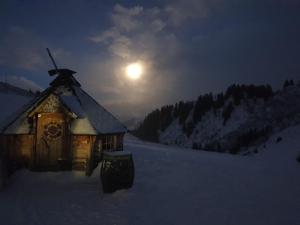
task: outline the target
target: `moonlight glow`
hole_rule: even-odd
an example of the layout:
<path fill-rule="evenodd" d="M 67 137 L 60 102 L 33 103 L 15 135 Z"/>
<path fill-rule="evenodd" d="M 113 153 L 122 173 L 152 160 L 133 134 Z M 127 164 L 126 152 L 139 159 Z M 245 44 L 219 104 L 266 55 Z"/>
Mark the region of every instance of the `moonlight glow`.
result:
<path fill-rule="evenodd" d="M 133 64 L 129 64 L 126 68 L 126 73 L 129 78 L 133 80 L 136 80 L 140 78 L 143 71 L 142 65 L 139 63 L 131 63 Z"/>

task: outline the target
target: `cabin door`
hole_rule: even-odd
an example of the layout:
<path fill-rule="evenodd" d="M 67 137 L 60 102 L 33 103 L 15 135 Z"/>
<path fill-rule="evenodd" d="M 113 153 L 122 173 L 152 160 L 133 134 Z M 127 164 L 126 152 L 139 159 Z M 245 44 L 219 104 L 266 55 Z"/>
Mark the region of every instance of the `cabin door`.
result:
<path fill-rule="evenodd" d="M 62 163 L 67 163 L 69 157 L 67 145 L 67 127 L 66 123 L 64 119 L 64 115 L 60 113 L 40 113 L 37 118 L 36 149 L 36 166 L 40 169 L 52 170 L 59 169 Z"/>

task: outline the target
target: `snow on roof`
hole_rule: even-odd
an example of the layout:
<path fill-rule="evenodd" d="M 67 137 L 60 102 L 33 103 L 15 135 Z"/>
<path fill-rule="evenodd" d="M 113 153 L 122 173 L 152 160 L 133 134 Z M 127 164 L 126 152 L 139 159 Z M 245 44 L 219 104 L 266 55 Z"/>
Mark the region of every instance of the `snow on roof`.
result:
<path fill-rule="evenodd" d="M 23 134 L 30 133 L 31 126 L 27 119 L 28 115 L 45 99 L 52 93 L 57 96 L 61 102 L 68 110 L 76 115 L 76 117 L 71 123 L 70 131 L 74 134 L 86 134 L 93 135 L 102 134 L 123 133 L 127 131 L 127 128 L 121 123 L 102 106 L 98 103 L 78 86 L 74 85 L 67 86 L 69 87 L 60 86 L 48 88 L 37 98 L 24 107 L 19 110 L 1 127 L 2 133 L 9 134 Z"/>
<path fill-rule="evenodd" d="M 28 121 L 27 118 L 28 114 L 47 97 L 50 92 L 51 88 L 48 88 L 42 92 L 39 96 L 33 99 L 26 104 L 21 107 L 19 107 L 16 111 L 12 112 L 10 116 L 0 125 L 1 133 L 8 134 L 26 134 L 30 133 L 30 130 L 31 126 Z"/>
<path fill-rule="evenodd" d="M 86 116 L 89 121 L 97 132 L 100 133 L 106 134 L 107 133 L 119 133 L 126 132 L 127 128 L 121 123 L 110 113 L 102 106 L 98 103 L 90 96 L 79 87 L 75 86 L 73 86 L 73 90 L 74 90 L 76 96 L 77 96 L 83 110 L 86 114 Z"/>
<path fill-rule="evenodd" d="M 90 122 L 87 118 L 77 118 L 79 119 L 75 119 L 71 124 L 71 128 L 70 129 L 72 134 L 89 134 L 94 135 L 98 134 L 98 133 Z"/>
<path fill-rule="evenodd" d="M 85 114 L 76 96 L 72 95 L 62 95 L 58 97 L 61 99 L 62 103 L 66 105 L 69 110 L 76 114 L 77 117 L 82 118 L 86 115 Z"/>

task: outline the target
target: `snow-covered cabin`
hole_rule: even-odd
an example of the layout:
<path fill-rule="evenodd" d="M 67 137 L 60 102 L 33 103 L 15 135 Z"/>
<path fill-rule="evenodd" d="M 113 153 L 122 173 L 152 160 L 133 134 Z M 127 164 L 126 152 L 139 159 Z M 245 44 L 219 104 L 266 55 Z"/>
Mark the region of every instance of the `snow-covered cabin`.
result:
<path fill-rule="evenodd" d="M 64 169 L 85 170 L 87 175 L 91 174 L 95 167 L 101 159 L 101 152 L 106 151 L 123 150 L 123 139 L 124 135 L 127 130 L 125 126 L 119 122 L 116 118 L 82 89 L 80 83 L 75 79 L 71 70 L 63 69 L 59 75 L 49 85 L 51 86 L 9 118 L 6 123 L 1 126 L 1 134 L 0 138 L 2 155 L 5 154 L 10 162 L 18 167 L 26 167 L 35 170 L 60 170 Z"/>

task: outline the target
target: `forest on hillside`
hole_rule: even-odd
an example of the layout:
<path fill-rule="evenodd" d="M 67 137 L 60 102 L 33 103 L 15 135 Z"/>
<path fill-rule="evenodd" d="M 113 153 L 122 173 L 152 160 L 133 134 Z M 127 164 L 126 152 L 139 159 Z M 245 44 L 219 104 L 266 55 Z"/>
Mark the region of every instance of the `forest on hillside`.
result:
<path fill-rule="evenodd" d="M 261 101 L 266 102 L 273 97 L 275 93 L 270 85 L 244 85 L 234 84 L 229 86 L 226 91 L 216 94 L 209 93 L 201 95 L 199 95 L 196 101 L 180 101 L 173 105 L 166 105 L 149 113 L 140 124 L 132 133 L 143 140 L 154 142 L 159 142 L 159 135 L 166 130 L 174 120 L 178 120 L 183 133 L 189 138 L 198 123 L 202 120 L 204 115 L 208 112 L 212 112 L 214 113 L 221 112 L 223 126 L 225 126 L 235 108 L 239 106 L 244 101 L 252 100 L 252 102 Z M 250 142 L 260 136 L 267 132 L 267 128 L 258 131 L 256 130 L 249 130 L 249 132 L 240 137 L 241 141 L 245 142 Z M 283 85 L 283 88 L 295 85 L 293 80 L 286 80 Z M 203 147 L 194 142 L 193 148 L 197 149 Z"/>

